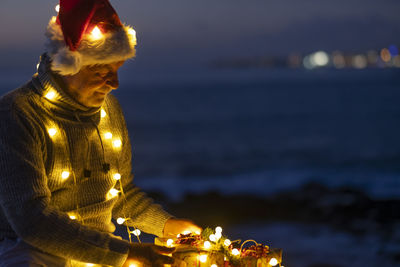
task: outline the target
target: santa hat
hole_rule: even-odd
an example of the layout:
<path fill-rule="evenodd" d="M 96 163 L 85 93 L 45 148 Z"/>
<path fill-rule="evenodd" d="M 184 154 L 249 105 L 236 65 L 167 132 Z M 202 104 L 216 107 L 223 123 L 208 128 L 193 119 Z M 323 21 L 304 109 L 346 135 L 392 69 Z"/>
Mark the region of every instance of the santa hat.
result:
<path fill-rule="evenodd" d="M 46 51 L 51 60 L 51 69 L 56 72 L 62 75 L 72 75 L 78 73 L 83 66 L 101 64 L 107 64 L 125 60 L 135 56 L 136 34 L 134 30 L 129 26 L 122 24 L 116 12 L 111 5 L 108 0 L 60 0 L 59 10 L 58 16 L 51 19 L 47 28 L 46 34 L 47 40 L 46 47 Z"/>

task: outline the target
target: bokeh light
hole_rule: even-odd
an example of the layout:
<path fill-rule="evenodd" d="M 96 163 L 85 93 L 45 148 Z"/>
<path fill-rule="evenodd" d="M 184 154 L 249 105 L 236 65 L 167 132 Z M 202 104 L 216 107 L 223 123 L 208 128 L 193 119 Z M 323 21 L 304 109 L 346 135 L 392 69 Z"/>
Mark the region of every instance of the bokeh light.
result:
<path fill-rule="evenodd" d="M 388 62 L 391 60 L 391 55 L 388 49 L 387 48 L 383 48 L 381 51 L 380 55 L 382 60 L 383 61 L 387 63 Z"/>
<path fill-rule="evenodd" d="M 329 57 L 327 53 L 323 51 L 319 51 L 315 53 L 314 53 L 311 58 L 311 63 L 318 67 L 326 66 L 329 62 Z"/>
<path fill-rule="evenodd" d="M 354 68 L 358 69 L 362 69 L 366 68 L 368 63 L 367 60 L 366 56 L 361 54 L 353 57 L 352 64 Z"/>
<path fill-rule="evenodd" d="M 345 59 L 344 55 L 339 51 L 336 51 L 332 53 L 332 61 L 334 66 L 339 69 L 344 68 L 346 66 Z"/>

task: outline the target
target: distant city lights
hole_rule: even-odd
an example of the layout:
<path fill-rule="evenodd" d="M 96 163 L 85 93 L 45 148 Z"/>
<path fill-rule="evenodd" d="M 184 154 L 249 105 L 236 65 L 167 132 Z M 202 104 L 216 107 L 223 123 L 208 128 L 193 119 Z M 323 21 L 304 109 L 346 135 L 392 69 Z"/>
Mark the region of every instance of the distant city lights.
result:
<path fill-rule="evenodd" d="M 217 68 L 291 68 L 293 69 L 304 68 L 308 70 L 313 70 L 323 68 L 348 69 L 384 68 L 400 68 L 400 61 L 399 46 L 391 44 L 390 46 L 378 49 L 373 49 L 363 52 L 349 52 L 336 50 L 331 52 L 321 50 L 302 55 L 297 52 L 293 52 L 286 56 L 276 56 L 249 58 L 241 58 L 215 61 L 213 66 Z"/>
<path fill-rule="evenodd" d="M 387 48 L 383 48 L 379 51 L 371 50 L 365 53 L 359 53 L 355 54 L 351 53 L 346 53 L 339 51 L 334 51 L 330 54 L 323 51 L 318 51 L 305 56 L 302 60 L 302 66 L 307 69 L 313 69 L 325 67 L 333 67 L 337 69 L 350 68 L 358 69 L 373 68 L 387 68 L 393 67 L 400 68 L 400 57 L 398 48 L 394 45 L 391 45 Z M 288 57 L 288 64 L 290 67 L 294 67 L 293 60 L 293 55 Z"/>

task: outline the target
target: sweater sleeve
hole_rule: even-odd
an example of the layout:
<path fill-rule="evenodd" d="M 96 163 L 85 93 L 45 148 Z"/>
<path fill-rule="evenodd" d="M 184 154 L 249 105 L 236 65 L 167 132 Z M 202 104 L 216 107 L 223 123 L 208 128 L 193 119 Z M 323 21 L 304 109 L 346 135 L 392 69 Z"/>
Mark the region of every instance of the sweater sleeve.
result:
<path fill-rule="evenodd" d="M 120 166 L 122 167 L 121 174 L 121 182 L 123 189 L 124 195 L 120 197 L 113 210 L 113 218 L 116 219 L 119 217 L 126 217 L 130 219 L 127 222 L 129 226 L 138 228 L 142 231 L 158 236 L 162 236 L 164 226 L 167 220 L 174 217 L 168 213 L 159 205 L 154 203 L 155 202 L 136 186 L 133 184 L 132 163 L 132 154 L 130 141 L 125 121 L 120 108 L 118 123 L 120 121 L 121 132 L 124 140 L 120 158 L 121 162 Z"/>
<path fill-rule="evenodd" d="M 6 109 L 2 107 L 0 113 L 0 205 L 10 225 L 17 235 L 27 243 L 45 252 L 62 257 L 90 263 L 96 263 L 105 265 L 120 266 L 125 262 L 129 248 L 129 243 L 113 237 L 107 233 L 101 232 L 80 224 L 79 222 L 70 219 L 68 215 L 50 204 L 51 193 L 47 185 L 47 178 L 44 163 L 45 134 L 36 121 L 26 118 L 30 115 L 14 108 Z"/>

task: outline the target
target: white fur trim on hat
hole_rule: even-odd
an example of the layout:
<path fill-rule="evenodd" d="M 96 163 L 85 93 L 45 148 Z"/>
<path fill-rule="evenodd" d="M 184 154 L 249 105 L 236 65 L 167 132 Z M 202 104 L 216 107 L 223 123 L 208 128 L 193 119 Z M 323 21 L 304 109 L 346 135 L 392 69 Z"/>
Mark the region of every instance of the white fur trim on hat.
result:
<path fill-rule="evenodd" d="M 126 60 L 135 56 L 136 36 L 135 31 L 129 26 L 124 25 L 122 28 L 115 32 L 102 34 L 101 38 L 95 39 L 89 34 L 84 34 L 81 43 L 76 51 L 71 51 L 65 42 L 61 27 L 53 17 L 47 28 L 46 34 L 47 40 L 45 49 L 51 60 L 51 69 L 56 72 L 62 75 L 72 75 L 78 73 L 83 66 L 101 64 L 107 64 Z"/>

